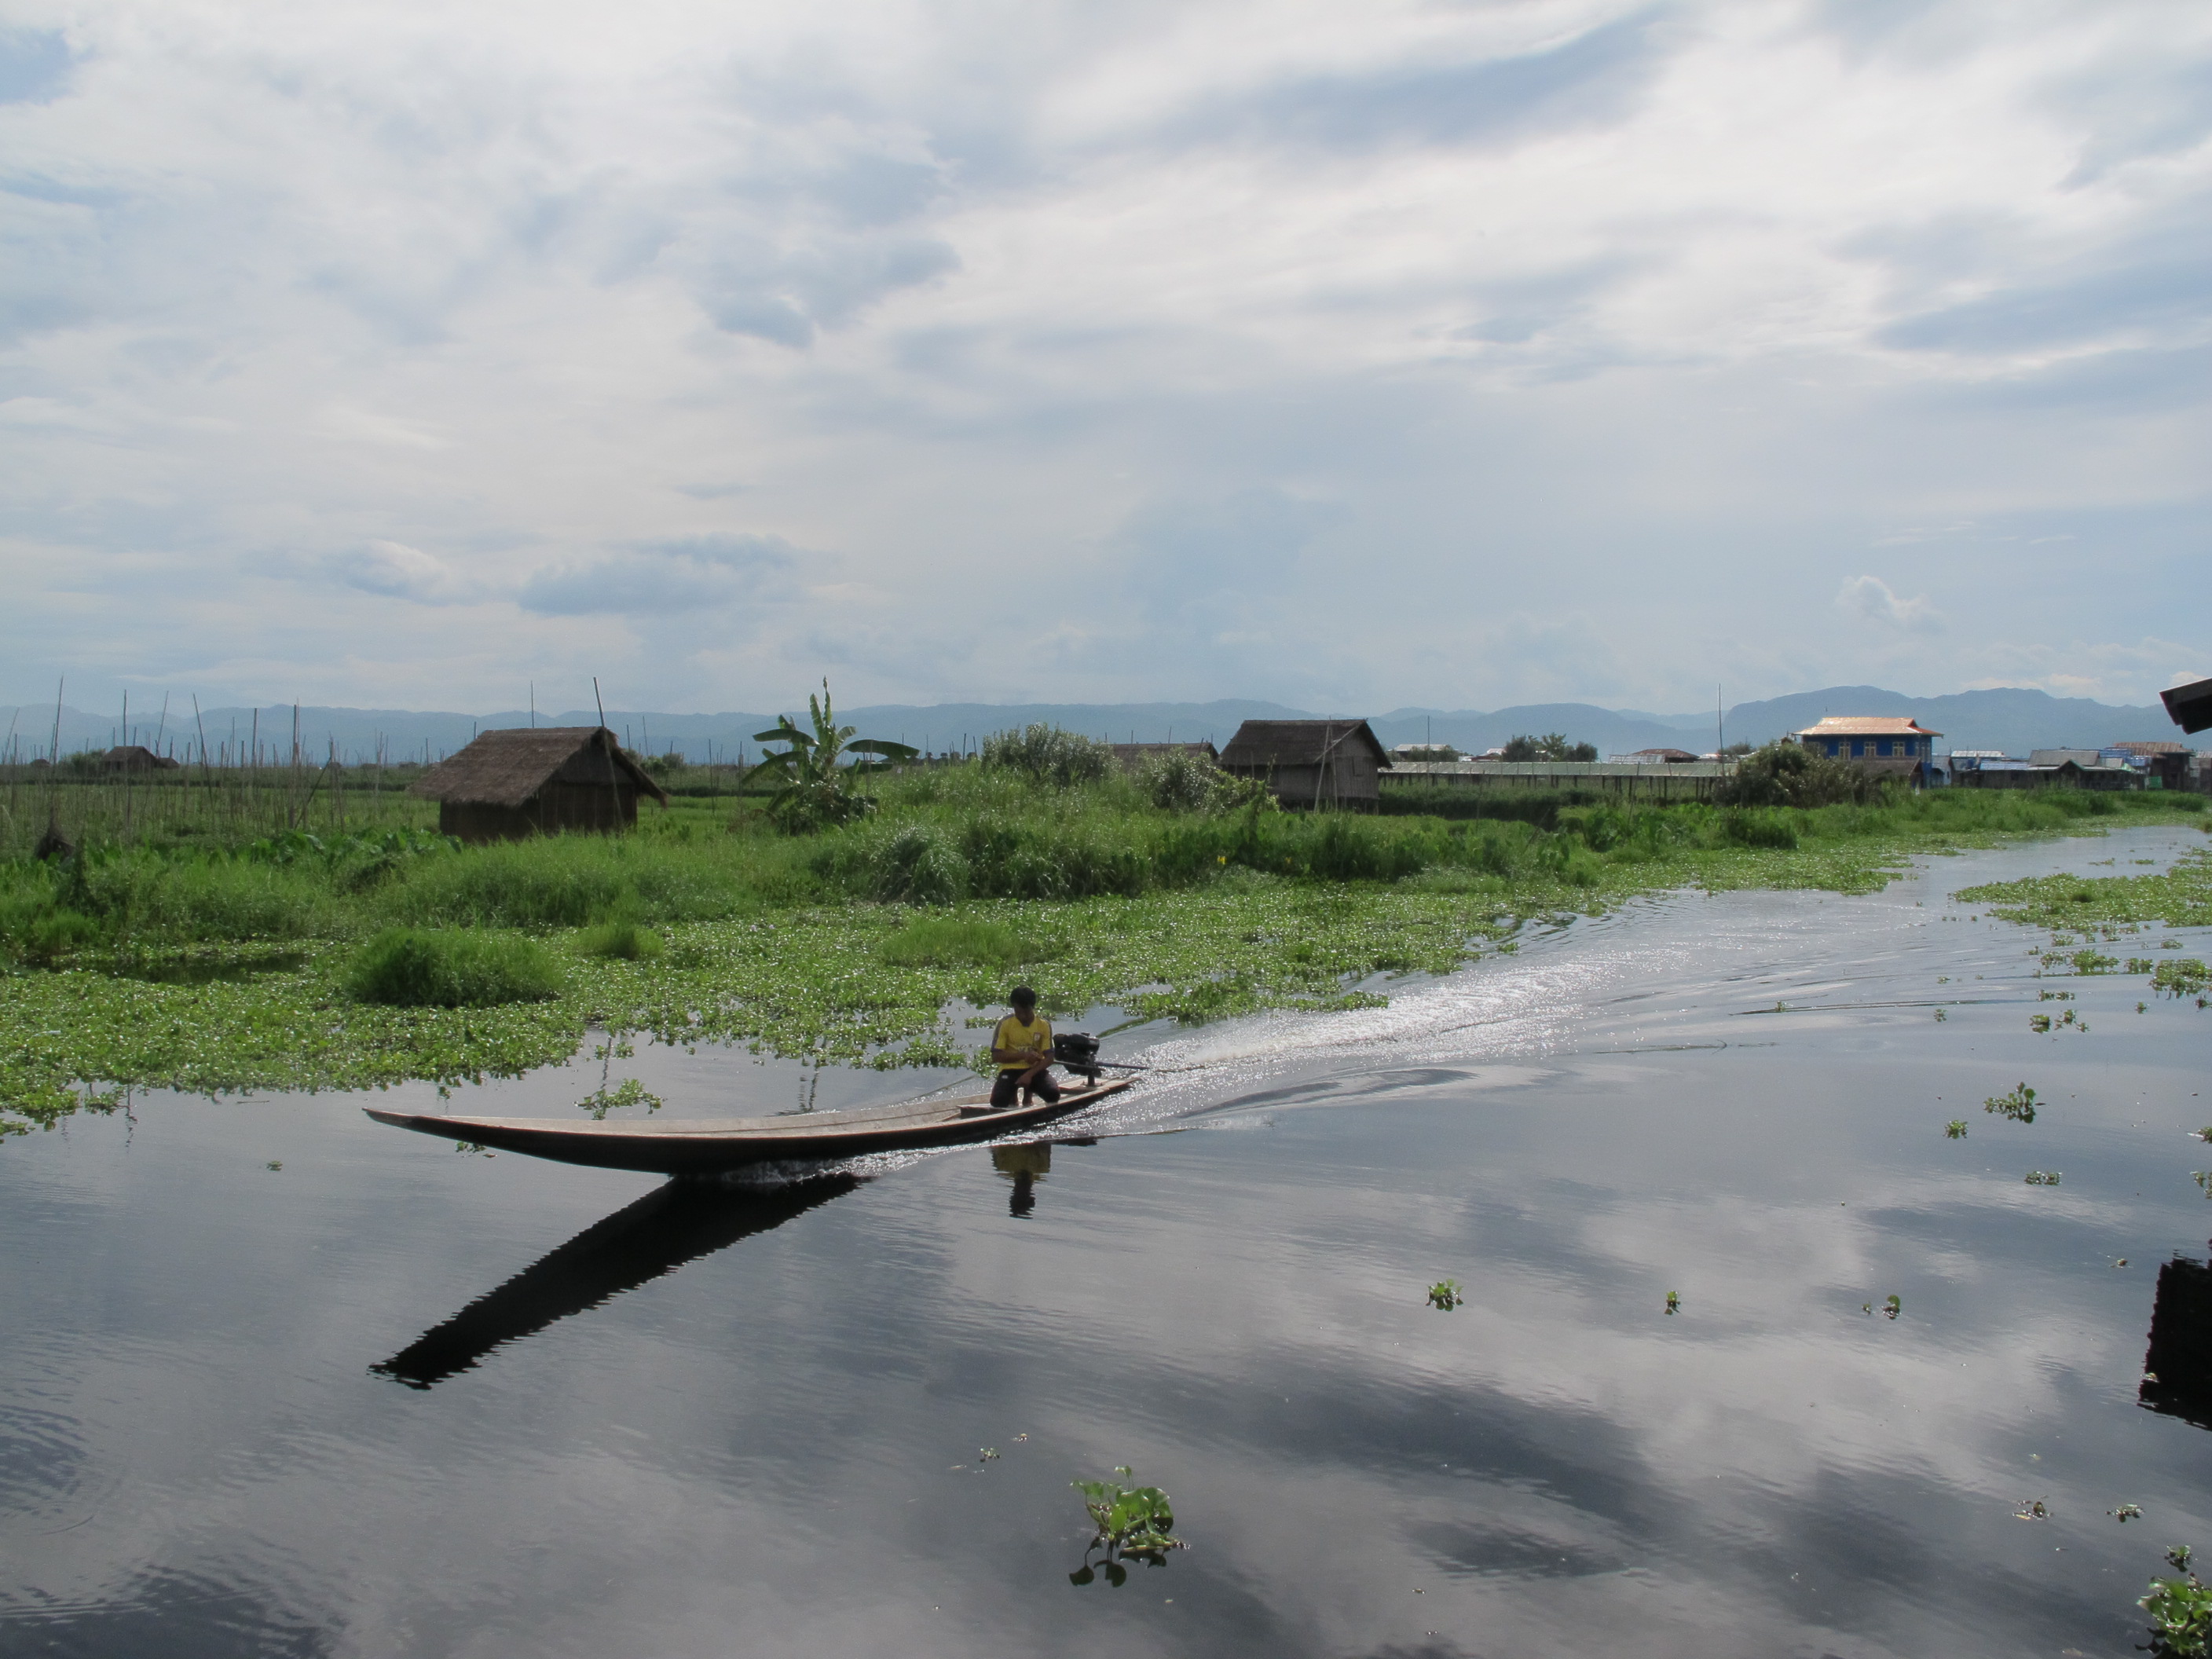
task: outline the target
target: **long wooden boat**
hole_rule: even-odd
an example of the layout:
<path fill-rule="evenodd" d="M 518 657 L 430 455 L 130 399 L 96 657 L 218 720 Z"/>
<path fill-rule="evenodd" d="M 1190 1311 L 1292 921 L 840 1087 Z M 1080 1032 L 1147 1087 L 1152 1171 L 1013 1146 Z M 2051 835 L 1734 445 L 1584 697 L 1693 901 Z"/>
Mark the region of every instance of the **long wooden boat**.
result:
<path fill-rule="evenodd" d="M 1111 1079 L 1067 1088 L 1058 1101 L 993 1110 L 988 1094 L 909 1102 L 878 1107 L 744 1119 L 599 1121 L 425 1115 L 364 1109 L 376 1121 L 447 1139 L 577 1164 L 680 1176 L 709 1175 L 763 1163 L 827 1159 L 987 1140 L 1063 1117 L 1132 1085 L 1132 1079 Z"/>

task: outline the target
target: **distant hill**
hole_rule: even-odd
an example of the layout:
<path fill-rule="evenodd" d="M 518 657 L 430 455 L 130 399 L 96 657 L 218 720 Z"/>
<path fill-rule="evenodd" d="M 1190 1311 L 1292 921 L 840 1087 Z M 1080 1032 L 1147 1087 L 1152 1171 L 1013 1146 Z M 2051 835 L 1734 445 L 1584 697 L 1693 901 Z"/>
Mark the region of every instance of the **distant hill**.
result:
<path fill-rule="evenodd" d="M 1733 707 L 1725 714 L 1727 740 L 1761 743 L 1831 714 L 1912 715 L 1945 734 L 1942 748 L 2000 748 L 2020 756 L 2036 747 L 2082 747 L 2136 738 L 2179 738 L 2162 709 L 2055 698 L 2039 690 L 1998 689 L 1927 698 L 1864 686 L 1836 687 Z M 1202 703 L 872 705 L 839 710 L 841 722 L 940 752 L 970 745 L 992 732 L 1042 720 L 1109 741 L 1211 740 L 1224 744 L 1244 719 L 1345 717 L 1362 710 L 1307 711 L 1255 700 L 1224 700 Z M 1608 755 L 1668 745 L 1706 752 L 1714 744 L 1711 714 L 1664 715 L 1571 702 L 1519 706 L 1492 711 L 1401 708 L 1370 717 L 1385 744 L 1433 740 L 1479 754 L 1517 735 L 1559 732 Z M 289 754 L 295 712 L 290 705 L 206 709 L 196 725 L 188 701 L 181 713 L 173 702 L 167 714 L 133 705 L 127 738 L 116 714 L 63 709 L 60 743 L 64 753 L 132 740 L 182 756 L 204 731 L 211 750 L 244 751 L 257 728 L 264 755 L 279 762 Z M 480 730 L 528 725 L 528 710 L 483 714 L 301 706 L 296 714 L 302 751 L 315 762 L 336 747 L 349 761 L 383 752 L 395 761 L 451 754 Z M 633 748 L 659 753 L 674 747 L 696 762 L 759 753 L 753 734 L 774 724 L 775 715 L 738 712 L 682 714 L 610 709 L 607 720 Z M 17 755 L 44 754 L 53 738 L 52 704 L 9 709 Z M 592 725 L 593 710 L 538 711 L 539 725 Z"/>

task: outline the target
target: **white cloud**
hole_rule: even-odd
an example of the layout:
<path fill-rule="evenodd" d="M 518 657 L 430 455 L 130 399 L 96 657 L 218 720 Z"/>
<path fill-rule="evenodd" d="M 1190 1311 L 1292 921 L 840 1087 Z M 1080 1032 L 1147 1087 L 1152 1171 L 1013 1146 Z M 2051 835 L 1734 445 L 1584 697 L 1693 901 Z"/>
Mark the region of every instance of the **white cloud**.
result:
<path fill-rule="evenodd" d="M 854 698 L 1249 696 L 1492 706 L 1536 693 L 1700 707 L 1716 674 L 1745 696 L 1881 675 L 1931 692 L 2081 638 L 2128 639 L 2151 594 L 2165 617 L 2212 617 L 2203 542 L 2212 316 L 2202 230 L 2212 191 L 2212 14 L 2156 0 L 2037 9 L 1929 0 L 1910 27 L 1867 30 L 1850 7 L 1538 0 L 1508 8 L 1037 4 L 1016 19 L 857 0 L 813 9 L 641 0 L 614 27 L 585 7 L 329 5 L 234 15 L 208 0 L 29 0 L 21 95 L 0 94 L 0 502 L 22 544 L 69 554 L 9 562 L 6 655 L 31 696 L 58 672 L 161 673 L 181 663 L 167 617 L 70 608 L 85 584 L 205 597 L 198 662 L 234 665 L 211 696 L 349 697 L 337 672 L 445 705 L 510 701 L 505 678 L 616 669 L 650 700 L 769 707 L 811 682 L 854 584 L 886 595 L 899 639 L 843 666 Z M 972 650 L 980 605 L 1018 570 L 1071 636 L 1066 655 Z M 699 643 L 696 618 L 774 603 L 775 637 L 742 652 Z M 392 597 L 463 611 L 482 651 L 384 623 Z M 1504 618 L 1573 616 L 1571 645 L 1489 649 Z M 1787 650 L 1772 643 L 1842 587 L 1858 627 Z M 786 570 L 700 554 L 717 537 L 813 550 Z M 321 573 L 314 606 L 249 579 L 255 561 Z M 2114 660 L 2100 683 L 2140 698 L 2166 669 Z M 1965 655 L 1937 608 L 1978 621 Z M 1869 544 L 1911 564 L 1865 577 Z"/>

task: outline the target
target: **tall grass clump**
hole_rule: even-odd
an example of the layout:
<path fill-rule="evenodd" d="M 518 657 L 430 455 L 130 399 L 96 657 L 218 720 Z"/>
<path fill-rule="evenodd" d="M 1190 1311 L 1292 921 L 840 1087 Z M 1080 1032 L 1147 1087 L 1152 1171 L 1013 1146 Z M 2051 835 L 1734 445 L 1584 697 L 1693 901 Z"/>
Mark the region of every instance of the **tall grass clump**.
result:
<path fill-rule="evenodd" d="M 470 932 L 396 927 L 378 933 L 360 950 L 347 977 L 348 989 L 360 1001 L 399 1006 L 485 1006 L 555 998 L 562 990 L 562 975 L 549 954 L 528 939 Z"/>
<path fill-rule="evenodd" d="M 1011 927 L 996 922 L 948 916 L 922 916 L 913 921 L 882 943 L 878 952 L 884 961 L 898 966 L 960 967 L 971 966 L 1008 968 L 1043 959 L 1046 951 Z"/>

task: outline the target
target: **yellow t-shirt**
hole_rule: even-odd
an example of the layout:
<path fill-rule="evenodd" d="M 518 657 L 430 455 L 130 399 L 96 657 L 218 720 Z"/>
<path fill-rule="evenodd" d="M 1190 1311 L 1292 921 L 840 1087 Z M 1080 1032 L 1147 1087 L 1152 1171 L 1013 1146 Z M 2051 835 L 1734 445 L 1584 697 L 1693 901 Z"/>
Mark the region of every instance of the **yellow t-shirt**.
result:
<path fill-rule="evenodd" d="M 1014 1015 L 1003 1018 L 996 1029 L 992 1045 L 995 1049 L 1023 1052 L 1031 1057 L 1018 1065 L 1001 1066 L 1000 1072 L 1024 1073 L 1039 1061 L 1050 1059 L 1052 1036 L 1049 1023 L 1040 1014 L 1025 1025 Z"/>

